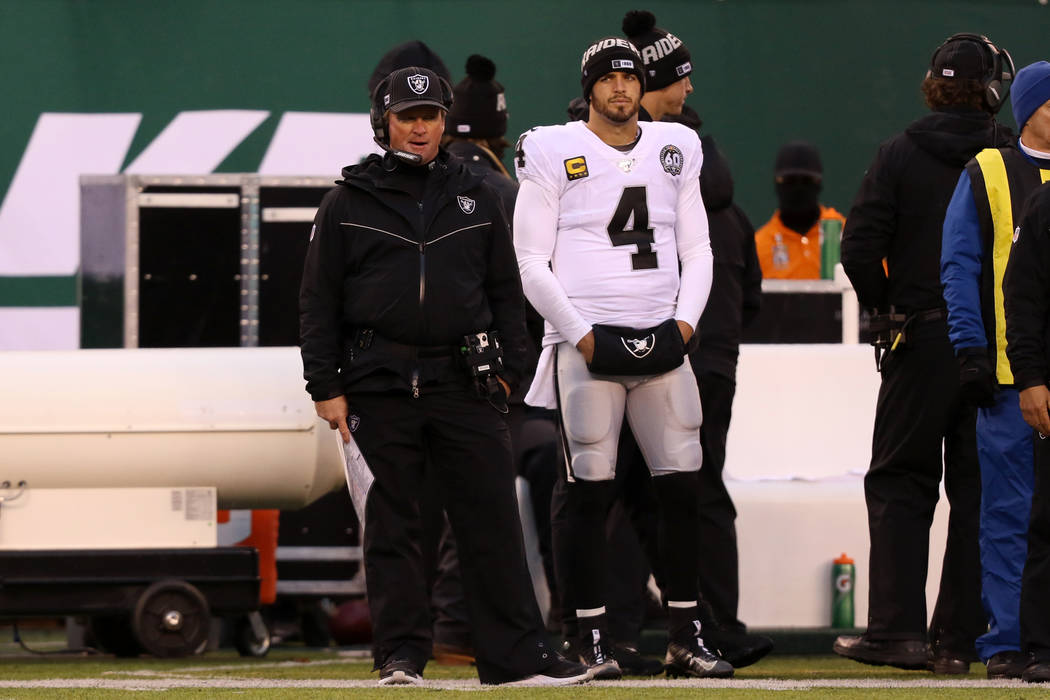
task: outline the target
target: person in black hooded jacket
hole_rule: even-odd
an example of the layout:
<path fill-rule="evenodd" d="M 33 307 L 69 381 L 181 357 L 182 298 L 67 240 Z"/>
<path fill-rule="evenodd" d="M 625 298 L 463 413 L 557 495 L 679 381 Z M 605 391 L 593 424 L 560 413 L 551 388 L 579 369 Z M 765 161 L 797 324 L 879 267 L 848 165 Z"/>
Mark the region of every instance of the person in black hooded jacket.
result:
<path fill-rule="evenodd" d="M 864 663 L 930 669 L 940 673 L 966 673 L 976 656 L 974 641 L 988 626 L 981 606 L 978 537 L 980 490 L 975 431 L 976 407 L 961 400 L 959 374 L 949 336 L 939 271 L 943 220 L 955 186 L 966 162 L 984 148 L 1008 144 L 1012 134 L 994 121 L 995 107 L 983 101 L 990 79 L 991 60 L 977 42 L 952 37 L 935 52 L 922 88 L 932 112 L 882 144 L 864 178 L 845 223 L 840 258 L 862 305 L 873 312 L 873 329 L 885 321 L 881 374 L 869 469 L 864 480 L 870 539 L 868 625 L 864 635 L 839 637 L 833 646 L 836 653 Z M 925 589 L 931 527 L 942 471 L 951 512 L 940 589 L 928 631 Z"/>
<path fill-rule="evenodd" d="M 364 563 L 373 631 L 373 654 L 381 684 L 418 684 L 431 650 L 431 621 L 420 547 L 420 510 L 426 462 L 434 470 L 451 526 L 458 542 L 480 680 L 488 684 L 524 681 L 553 685 L 584 681 L 589 677 L 584 666 L 564 661 L 548 644 L 525 563 L 514 486 L 509 432 L 500 410 L 523 372 L 525 335 L 523 297 L 508 222 L 498 197 L 477 173 L 439 147 L 446 113 L 452 102 L 451 86 L 427 68 L 411 67 L 390 73 L 373 94 L 372 116 L 377 142 L 386 152 L 344 169 L 343 178 L 324 198 L 315 219 L 300 292 L 301 349 L 308 392 L 315 401 L 317 414 L 342 434 L 359 510 L 364 512 Z M 502 363 L 490 354 L 497 333 L 504 347 Z M 464 346 L 481 349 L 479 361 L 464 361 Z"/>

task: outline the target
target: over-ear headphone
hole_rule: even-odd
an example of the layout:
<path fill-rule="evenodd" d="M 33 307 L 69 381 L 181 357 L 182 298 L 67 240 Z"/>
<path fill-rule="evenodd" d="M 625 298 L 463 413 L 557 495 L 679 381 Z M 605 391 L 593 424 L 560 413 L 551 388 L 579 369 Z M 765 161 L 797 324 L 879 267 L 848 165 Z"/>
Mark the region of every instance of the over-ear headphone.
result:
<path fill-rule="evenodd" d="M 981 47 L 987 59 L 984 63 L 984 72 L 980 80 L 985 104 L 993 113 L 998 111 L 1005 102 L 1015 73 L 1015 65 L 1011 56 L 1007 50 L 996 47 L 986 36 L 969 33 L 957 33 L 946 39 L 935 51 L 930 61 L 931 67 L 926 73 L 926 77 L 931 77 L 938 53 L 950 43 L 958 41 L 969 41 Z"/>
<path fill-rule="evenodd" d="M 381 146 L 389 144 L 389 136 L 384 118 L 387 108 L 384 98 L 389 91 L 390 79 L 399 71 L 394 71 L 380 82 L 372 93 L 370 109 L 370 120 L 375 139 Z M 441 88 L 441 101 L 447 111 L 453 105 L 453 89 L 450 82 L 430 71 L 437 79 Z"/>

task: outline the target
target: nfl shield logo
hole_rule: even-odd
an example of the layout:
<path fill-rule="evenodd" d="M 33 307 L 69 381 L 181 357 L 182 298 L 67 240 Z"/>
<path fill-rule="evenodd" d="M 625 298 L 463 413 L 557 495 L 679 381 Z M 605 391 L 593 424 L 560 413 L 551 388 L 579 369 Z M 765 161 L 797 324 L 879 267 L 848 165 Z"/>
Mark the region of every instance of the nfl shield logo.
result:
<path fill-rule="evenodd" d="M 466 214 L 472 214 L 475 208 L 475 200 L 465 196 L 457 196 L 458 203 L 462 211 Z"/>
<path fill-rule="evenodd" d="M 424 94 L 427 90 L 429 86 L 429 77 L 421 74 L 414 74 L 407 77 L 407 81 L 410 88 L 415 94 Z"/>

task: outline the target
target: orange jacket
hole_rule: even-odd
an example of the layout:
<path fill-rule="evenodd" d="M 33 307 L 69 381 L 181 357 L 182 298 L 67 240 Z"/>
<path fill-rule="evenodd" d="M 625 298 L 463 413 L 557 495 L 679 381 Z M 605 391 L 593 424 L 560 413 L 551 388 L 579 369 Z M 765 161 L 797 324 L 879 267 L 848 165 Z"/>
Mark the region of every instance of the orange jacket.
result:
<path fill-rule="evenodd" d="M 821 205 L 821 213 L 817 222 L 804 236 L 788 228 L 781 221 L 778 209 L 772 218 L 756 232 L 755 236 L 757 252 L 764 279 L 817 279 L 821 278 L 820 225 L 822 221 L 832 219 L 844 223 L 846 218 L 833 208 Z"/>

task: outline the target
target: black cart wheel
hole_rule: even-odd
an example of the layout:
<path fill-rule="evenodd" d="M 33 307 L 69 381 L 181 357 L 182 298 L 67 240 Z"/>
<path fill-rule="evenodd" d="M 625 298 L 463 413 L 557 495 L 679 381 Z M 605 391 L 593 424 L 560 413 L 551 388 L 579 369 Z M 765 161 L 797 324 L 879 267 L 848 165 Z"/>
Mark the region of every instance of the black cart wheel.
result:
<path fill-rule="evenodd" d="M 207 645 L 211 618 L 209 606 L 201 592 L 189 583 L 176 580 L 164 580 L 152 584 L 140 595 L 133 613 L 131 623 L 135 636 L 148 653 L 161 658 L 188 656 L 201 653 Z"/>
<path fill-rule="evenodd" d="M 129 615 L 123 615 L 101 615 L 90 618 L 85 639 L 89 646 L 97 647 L 103 651 L 121 657 L 131 658 L 139 656 L 143 652 L 143 648 L 132 631 Z"/>
<path fill-rule="evenodd" d="M 234 629 L 234 636 L 233 643 L 240 656 L 260 658 L 266 656 L 271 647 L 271 637 L 268 629 L 259 612 L 254 612 L 237 620 Z"/>

